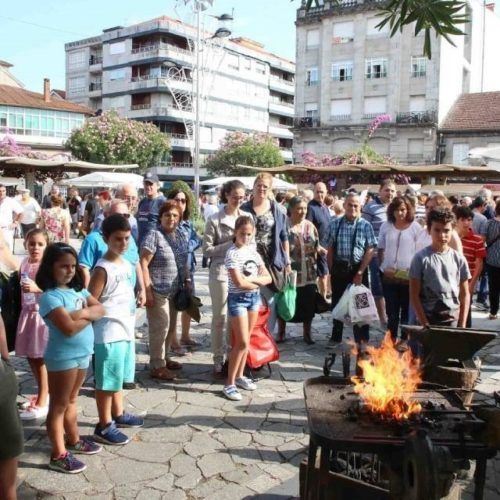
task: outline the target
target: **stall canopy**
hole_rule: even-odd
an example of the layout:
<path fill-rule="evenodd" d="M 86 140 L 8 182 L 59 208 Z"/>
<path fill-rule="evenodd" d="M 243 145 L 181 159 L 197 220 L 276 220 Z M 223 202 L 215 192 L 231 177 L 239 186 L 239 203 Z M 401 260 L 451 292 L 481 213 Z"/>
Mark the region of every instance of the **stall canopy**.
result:
<path fill-rule="evenodd" d="M 124 184 L 131 184 L 137 188 L 142 187 L 143 181 L 143 177 L 140 175 L 131 173 L 105 172 L 94 172 L 78 177 L 64 180 L 60 184 L 83 188 L 93 188 L 100 187 L 115 188 Z"/>
<path fill-rule="evenodd" d="M 254 175 L 251 177 L 221 177 L 210 179 L 200 182 L 200 185 L 205 186 L 216 187 L 221 186 L 225 183 L 231 180 L 239 180 L 245 185 L 246 189 L 252 189 L 255 179 Z M 289 183 L 278 178 L 274 176 L 273 181 L 273 190 L 296 190 L 298 185 Z"/>

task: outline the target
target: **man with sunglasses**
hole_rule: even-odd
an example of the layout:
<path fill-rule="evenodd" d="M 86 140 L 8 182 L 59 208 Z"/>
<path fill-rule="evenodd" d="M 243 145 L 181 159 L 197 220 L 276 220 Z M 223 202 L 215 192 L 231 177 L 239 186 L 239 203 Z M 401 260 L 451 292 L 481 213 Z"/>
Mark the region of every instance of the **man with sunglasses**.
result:
<path fill-rule="evenodd" d="M 159 221 L 159 211 L 161 207 L 166 200 L 159 190 L 159 179 L 157 175 L 151 172 L 147 172 L 144 177 L 143 184 L 145 197 L 139 201 L 136 217 L 138 225 L 138 245 L 140 246 L 143 239 L 150 230 L 157 228 Z"/>

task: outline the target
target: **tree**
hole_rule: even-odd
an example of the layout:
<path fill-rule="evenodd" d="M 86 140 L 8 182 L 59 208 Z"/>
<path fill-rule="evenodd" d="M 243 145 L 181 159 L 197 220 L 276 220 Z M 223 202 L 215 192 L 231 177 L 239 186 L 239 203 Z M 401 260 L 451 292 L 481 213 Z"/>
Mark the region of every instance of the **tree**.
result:
<path fill-rule="evenodd" d="M 221 143 L 219 150 L 206 161 L 205 165 L 211 175 L 248 175 L 248 170 L 239 168 L 237 164 L 260 167 L 273 167 L 283 165 L 284 161 L 276 141 L 272 136 L 262 133 L 248 134 L 240 132 L 229 132 L 225 137 Z"/>
<path fill-rule="evenodd" d="M 76 158 L 85 161 L 109 164 L 126 164 L 137 163 L 142 171 L 154 165 L 165 157 L 170 148 L 168 138 L 153 124 L 128 119 L 119 117 L 115 112 L 107 112 L 98 117 L 88 120 L 80 129 L 74 130 L 65 145 Z"/>

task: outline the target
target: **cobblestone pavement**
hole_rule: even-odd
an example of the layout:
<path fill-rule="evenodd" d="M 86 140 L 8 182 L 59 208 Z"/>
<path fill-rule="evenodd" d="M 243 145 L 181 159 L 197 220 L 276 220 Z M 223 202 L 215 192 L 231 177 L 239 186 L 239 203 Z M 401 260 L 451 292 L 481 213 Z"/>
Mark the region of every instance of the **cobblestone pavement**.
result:
<path fill-rule="evenodd" d="M 327 351 L 327 338 L 331 328 L 328 314 L 316 318 L 313 324 L 313 334 L 316 344 L 308 347 L 301 339 L 301 327 L 289 324 L 287 333 L 288 341 L 280 346 L 281 360 L 273 364 L 272 377 L 259 382 L 257 392 L 244 394 L 242 402 L 230 402 L 221 395 L 222 384 L 213 380 L 210 347 L 210 306 L 206 269 L 196 273 L 197 292 L 204 302 L 202 321 L 192 326 L 193 337 L 203 346 L 185 358 L 177 358 L 184 364 L 180 379 L 174 383 L 156 382 L 147 376 L 147 338 L 143 312 L 138 319 L 137 340 L 137 389 L 125 392 L 127 410 L 145 414 L 145 426 L 140 429 L 123 429 L 132 441 L 124 447 L 106 446 L 102 453 L 84 458 L 88 470 L 78 475 L 65 475 L 46 469 L 50 449 L 43 422 L 25 425 L 26 447 L 20 461 L 18 494 L 21 499 L 47 498 L 72 500 L 85 498 L 104 499 L 134 498 L 151 500 L 160 499 L 230 499 L 257 498 L 282 499 L 298 497 L 298 465 L 305 455 L 308 443 L 307 424 L 302 385 L 305 379 L 321 375 L 324 358 Z M 500 386 L 500 339 L 483 350 L 483 376 L 479 389 L 489 394 Z M 82 434 L 92 434 L 97 417 L 91 376 L 79 395 L 79 423 Z M 33 392 L 33 381 L 25 360 L 13 358 L 20 384 L 20 401 Z M 500 459 L 489 463 L 486 499 L 500 498 Z M 485 319 L 486 313 L 475 312 L 475 325 L 490 328 L 500 326 Z M 372 328 L 372 338 L 379 339 L 382 333 Z M 333 369 L 341 370 L 339 360 Z M 468 493 L 461 498 L 472 498 Z"/>

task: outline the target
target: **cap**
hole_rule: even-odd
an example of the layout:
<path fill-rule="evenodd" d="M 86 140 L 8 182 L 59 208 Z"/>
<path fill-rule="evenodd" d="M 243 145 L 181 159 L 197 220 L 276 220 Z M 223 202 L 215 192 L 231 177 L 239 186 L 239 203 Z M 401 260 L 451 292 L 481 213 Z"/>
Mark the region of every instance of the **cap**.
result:
<path fill-rule="evenodd" d="M 156 183 L 160 182 L 159 181 L 159 179 L 157 175 L 151 172 L 147 172 L 144 176 L 143 182 Z"/>

